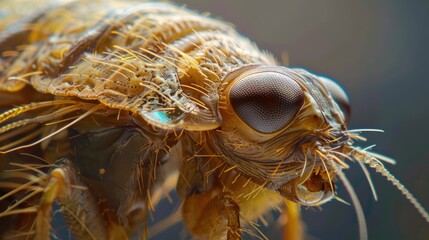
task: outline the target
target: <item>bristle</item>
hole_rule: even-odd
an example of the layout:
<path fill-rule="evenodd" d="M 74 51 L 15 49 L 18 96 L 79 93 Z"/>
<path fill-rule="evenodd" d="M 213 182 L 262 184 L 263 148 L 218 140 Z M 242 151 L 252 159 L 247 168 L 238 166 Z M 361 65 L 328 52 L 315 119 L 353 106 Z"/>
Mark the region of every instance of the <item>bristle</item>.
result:
<path fill-rule="evenodd" d="M 375 201 L 378 201 L 378 199 L 375 188 L 373 183 L 369 172 L 368 171 L 368 170 L 365 165 L 361 161 L 357 161 L 362 169 L 366 177 L 369 184 Z"/>
<path fill-rule="evenodd" d="M 24 208 L 17 208 L 28 200 L 37 195 L 43 192 L 44 190 L 43 188 L 39 188 L 30 192 L 22 198 L 17 201 L 12 205 L 10 206 L 4 211 L 0 213 L 0 217 L 4 217 L 8 215 L 11 215 L 21 213 L 21 211 L 25 211 L 25 210 L 25 208 L 28 213 L 28 209 L 32 209 L 34 207 Z"/>
<path fill-rule="evenodd" d="M 335 197 L 333 198 L 341 203 L 345 204 L 346 205 L 351 206 L 351 204 L 343 199 L 337 196 L 333 196 Z"/>
<path fill-rule="evenodd" d="M 350 133 L 354 133 L 369 132 L 373 132 L 384 133 L 384 130 L 378 129 L 351 129 L 353 130 L 348 130 L 344 132 Z"/>
<path fill-rule="evenodd" d="M 366 240 L 368 239 L 366 222 L 363 210 L 359 200 L 352 186 L 341 170 L 339 166 L 332 160 L 331 159 L 330 163 L 333 167 L 335 171 L 335 172 L 343 184 L 349 194 L 356 212 L 359 228 L 359 232 L 360 240 Z"/>
<path fill-rule="evenodd" d="M 39 177 L 33 178 L 29 178 L 28 177 L 29 181 L 23 184 L 22 184 L 18 187 L 14 188 L 9 192 L 0 197 L 0 201 L 1 201 L 21 191 L 25 191 L 30 189 L 33 190 L 33 189 L 30 188 L 35 184 L 38 184 L 46 179 L 46 175 L 44 175 Z M 12 175 L 15 176 L 13 177 L 18 176 L 17 172 Z M 32 176 L 33 175 L 27 174 L 28 176 Z M 34 190 L 38 190 L 37 188 Z"/>
<path fill-rule="evenodd" d="M 13 122 L 12 122 L 1 127 L 0 128 L 0 134 L 29 124 L 36 123 L 43 123 L 65 115 L 69 113 L 73 112 L 79 109 L 79 105 L 70 105 L 72 106 L 65 107 L 54 112 L 49 114 L 21 120 Z"/>
<path fill-rule="evenodd" d="M 334 160 L 329 158 L 326 156 L 325 155 L 325 154 L 318 150 L 315 151 L 319 154 L 321 162 L 322 162 L 323 167 L 325 170 L 332 192 L 336 192 L 335 191 L 331 177 L 327 167 L 326 166 L 324 159 L 330 162 L 333 162 Z"/>
<path fill-rule="evenodd" d="M 370 167 L 374 169 L 383 176 L 395 186 L 396 186 L 399 191 L 410 201 L 420 214 L 425 220 L 425 221 L 429 223 L 429 214 L 413 195 L 404 185 L 385 168 L 384 165 L 373 156 L 365 160 L 365 163 L 369 165 Z"/>
<path fill-rule="evenodd" d="M 90 115 L 103 107 L 103 105 L 99 104 L 100 105 L 96 105 L 85 113 L 77 118 L 73 121 L 67 124 L 59 129 L 48 135 L 32 143 L 25 145 L 21 145 L 21 146 L 6 150 L 4 150 L 0 151 L 1 154 L 5 154 L 11 152 L 21 149 L 33 146 L 44 141 L 49 138 L 68 128 L 76 123 Z"/>
<path fill-rule="evenodd" d="M 389 157 L 385 156 L 381 154 L 376 153 L 371 151 L 372 152 L 367 152 L 379 160 L 384 161 L 382 162 L 386 162 L 390 164 L 394 165 L 396 164 L 396 160 L 393 159 Z"/>

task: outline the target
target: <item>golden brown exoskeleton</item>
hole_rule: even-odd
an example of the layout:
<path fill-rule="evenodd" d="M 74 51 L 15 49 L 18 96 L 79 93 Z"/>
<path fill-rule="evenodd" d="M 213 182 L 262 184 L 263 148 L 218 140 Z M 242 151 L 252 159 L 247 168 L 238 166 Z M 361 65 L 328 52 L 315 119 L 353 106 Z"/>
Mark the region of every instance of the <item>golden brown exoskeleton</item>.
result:
<path fill-rule="evenodd" d="M 159 201 L 175 188 L 181 200 L 181 217 L 190 236 L 200 239 L 240 239 L 244 233 L 259 235 L 253 223 L 271 209 L 289 205 L 283 210 L 288 218 L 285 237 L 300 239 L 299 205 L 318 206 L 330 200 L 336 195 L 335 182 L 340 180 L 348 190 L 359 217 L 361 239 L 366 239 L 366 228 L 360 204 L 343 172 L 351 161 L 357 161 L 366 172 L 365 165 L 374 168 L 400 189 L 429 222 L 428 214 L 415 199 L 383 166 L 382 161 L 392 162 L 388 158 L 354 146 L 353 141 L 362 139 L 356 131 L 346 129 L 350 110 L 346 94 L 335 82 L 303 70 L 280 66 L 272 56 L 260 50 L 246 38 L 240 35 L 228 24 L 171 4 L 128 1 L 45 1 L 37 3 L 22 1 L 1 2 L 0 37 L 0 152 L 0 237 L 4 239 L 48 239 L 55 231 L 52 226 L 53 204 L 58 204 L 72 234 L 78 239 L 125 239 L 131 236 L 147 237 L 147 218 L 156 208 Z"/>

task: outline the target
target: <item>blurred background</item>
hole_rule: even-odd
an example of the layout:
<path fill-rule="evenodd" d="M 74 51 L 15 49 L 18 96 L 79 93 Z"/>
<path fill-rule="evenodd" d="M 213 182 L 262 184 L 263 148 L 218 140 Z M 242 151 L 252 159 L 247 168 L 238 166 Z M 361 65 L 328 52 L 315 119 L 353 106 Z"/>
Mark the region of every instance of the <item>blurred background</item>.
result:
<path fill-rule="evenodd" d="M 210 12 L 213 17 L 222 19 L 235 24 L 239 32 L 255 41 L 260 48 L 270 51 L 280 60 L 282 53 L 288 53 L 291 67 L 301 67 L 336 80 L 346 89 L 351 100 L 352 114 L 350 128 L 382 128 L 386 133 L 368 133 L 364 135 L 370 140 L 360 145 L 367 146 L 377 144 L 375 151 L 397 159 L 397 166 L 387 166 L 391 173 L 401 180 L 426 208 L 429 208 L 429 37 L 429 1 L 412 1 L 366 0 L 362 1 L 326 0 L 311 1 L 303 0 L 179 0 L 175 2 L 203 12 Z M 353 164 L 353 168 L 346 172 L 356 191 L 364 208 L 368 226 L 370 239 L 429 239 L 429 226 L 400 192 L 382 177 L 372 171 L 372 175 L 379 197 L 379 202 L 374 201 L 366 180 L 359 166 Z M 323 210 L 315 209 L 302 209 L 309 239 L 358 239 L 358 227 L 353 207 L 334 201 L 323 206 Z M 274 225 L 267 230 L 267 236 L 273 239 L 279 239 Z M 338 184 L 340 197 L 349 201 L 346 191 Z"/>

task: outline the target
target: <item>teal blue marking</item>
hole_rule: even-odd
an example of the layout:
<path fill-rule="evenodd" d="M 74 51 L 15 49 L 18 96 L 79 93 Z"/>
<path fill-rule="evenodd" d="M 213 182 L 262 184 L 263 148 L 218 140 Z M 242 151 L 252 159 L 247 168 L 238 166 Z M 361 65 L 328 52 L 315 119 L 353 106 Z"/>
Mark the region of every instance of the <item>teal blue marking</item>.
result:
<path fill-rule="evenodd" d="M 147 117 L 153 121 L 163 123 L 165 124 L 171 122 L 172 120 L 173 119 L 169 118 L 167 112 L 164 112 L 158 111 L 156 112 L 150 112 L 143 114 Z"/>
<path fill-rule="evenodd" d="M 166 123 L 170 122 L 171 120 L 167 115 L 165 112 L 155 112 L 154 114 L 157 118 L 161 120 L 161 122 Z"/>

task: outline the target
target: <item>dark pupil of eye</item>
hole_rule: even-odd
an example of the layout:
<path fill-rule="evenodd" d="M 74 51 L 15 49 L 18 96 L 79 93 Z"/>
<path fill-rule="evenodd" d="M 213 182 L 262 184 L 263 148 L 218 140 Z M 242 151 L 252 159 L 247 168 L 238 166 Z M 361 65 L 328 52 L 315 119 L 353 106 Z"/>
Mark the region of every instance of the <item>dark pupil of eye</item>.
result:
<path fill-rule="evenodd" d="M 271 72 L 265 72 L 251 75 L 240 80 L 231 88 L 229 95 L 230 102 L 237 115 L 247 124 L 254 129 L 262 133 L 273 133 L 283 128 L 293 119 L 300 109 L 304 101 L 303 93 L 299 85 L 290 78 L 279 73 Z"/>

